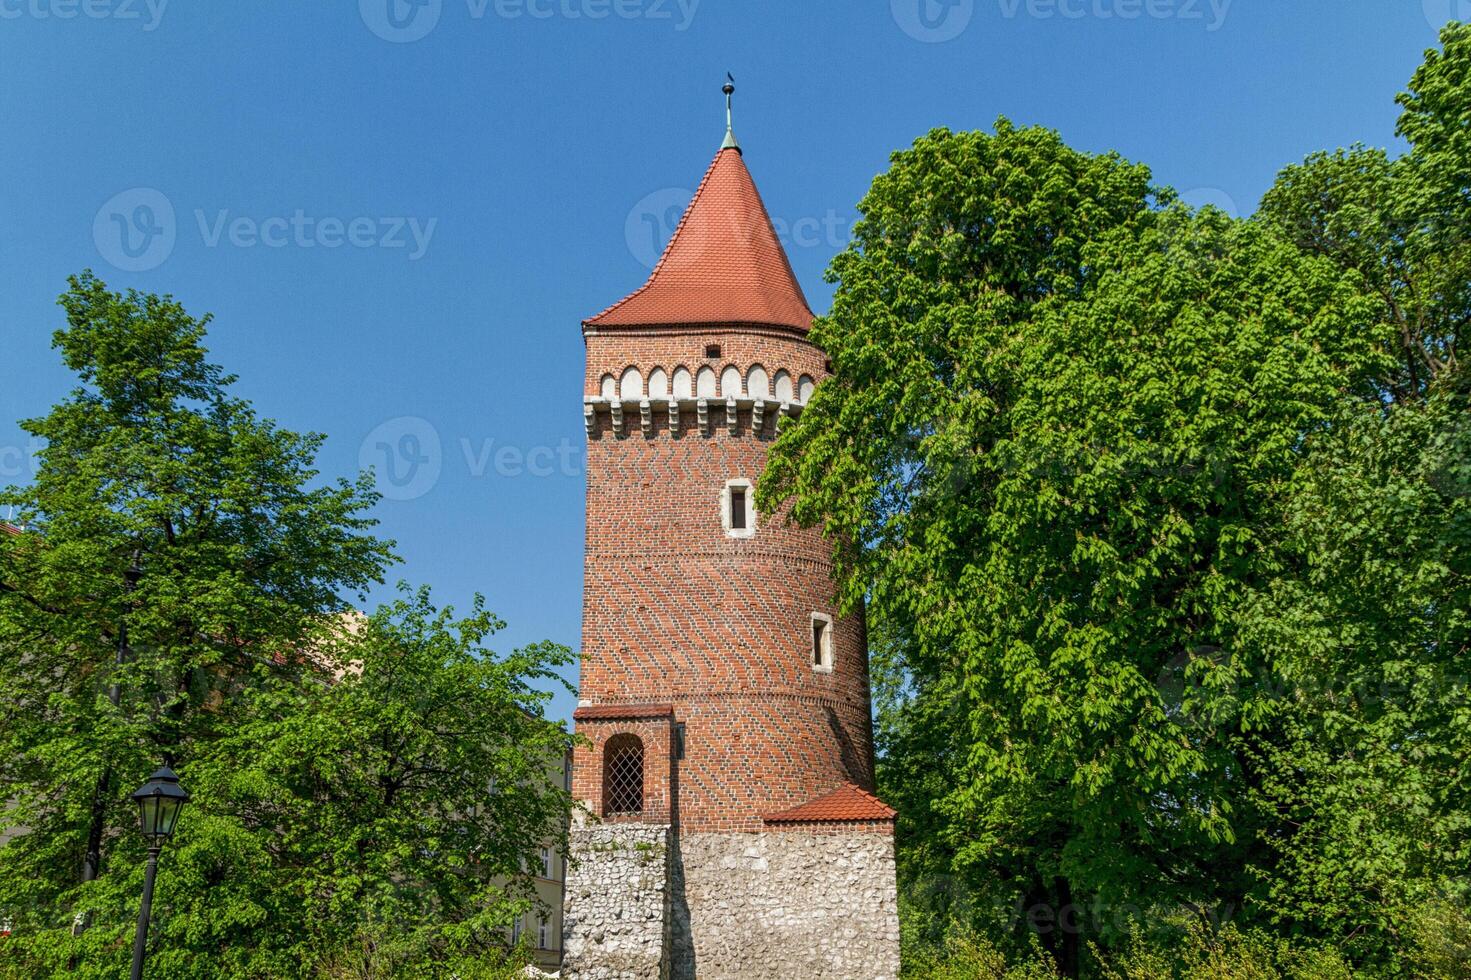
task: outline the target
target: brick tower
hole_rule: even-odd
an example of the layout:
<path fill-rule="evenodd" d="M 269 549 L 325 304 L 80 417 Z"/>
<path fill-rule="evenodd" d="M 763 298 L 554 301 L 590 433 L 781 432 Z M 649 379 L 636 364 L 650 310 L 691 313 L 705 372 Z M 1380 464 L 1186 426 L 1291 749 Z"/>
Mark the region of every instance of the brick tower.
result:
<path fill-rule="evenodd" d="M 752 493 L 779 424 L 800 411 L 826 373 L 825 356 L 806 336 L 812 315 L 728 126 L 726 138 L 646 284 L 584 324 L 588 453 L 583 649 L 577 731 L 590 742 L 574 756 L 573 794 L 593 816 L 574 826 L 565 921 L 566 976 L 592 978 L 882 978 L 897 975 L 898 947 L 891 810 L 872 795 L 874 770 L 864 621 L 835 610 L 828 549 L 819 534 L 756 515 Z"/>

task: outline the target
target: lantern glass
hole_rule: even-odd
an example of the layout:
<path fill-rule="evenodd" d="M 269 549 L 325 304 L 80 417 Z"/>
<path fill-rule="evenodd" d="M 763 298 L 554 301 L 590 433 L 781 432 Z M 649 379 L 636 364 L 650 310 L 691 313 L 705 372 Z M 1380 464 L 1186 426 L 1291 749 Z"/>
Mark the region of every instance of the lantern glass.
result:
<path fill-rule="evenodd" d="M 173 835 L 181 808 L 189 799 L 189 794 L 180 787 L 176 776 L 166 767 L 156 772 L 145 785 L 131 796 L 139 808 L 140 827 L 142 834 L 158 845 Z"/>
<path fill-rule="evenodd" d="M 172 836 L 181 807 L 181 801 L 172 797 L 160 795 L 149 797 L 139 802 L 142 834 L 147 837 L 167 838 Z"/>

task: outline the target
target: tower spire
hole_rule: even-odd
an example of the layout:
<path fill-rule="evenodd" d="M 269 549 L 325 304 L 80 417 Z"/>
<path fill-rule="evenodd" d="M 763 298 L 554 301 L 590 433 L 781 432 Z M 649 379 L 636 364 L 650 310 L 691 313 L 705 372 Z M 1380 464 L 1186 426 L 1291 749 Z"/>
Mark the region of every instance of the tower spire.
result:
<path fill-rule="evenodd" d="M 725 137 L 720 149 L 734 149 L 739 153 L 743 152 L 733 133 L 732 116 L 732 97 L 735 90 L 733 76 L 727 71 L 727 81 L 721 89 L 726 97 L 726 105 L 727 127 Z"/>

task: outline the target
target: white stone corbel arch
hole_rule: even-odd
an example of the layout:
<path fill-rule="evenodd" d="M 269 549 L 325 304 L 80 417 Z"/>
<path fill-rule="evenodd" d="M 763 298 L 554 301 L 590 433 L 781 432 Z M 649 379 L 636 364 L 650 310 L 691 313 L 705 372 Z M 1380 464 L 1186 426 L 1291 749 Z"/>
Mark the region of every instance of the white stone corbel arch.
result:
<path fill-rule="evenodd" d="M 722 372 L 720 380 L 720 396 L 728 399 L 742 396 L 742 382 L 740 370 L 732 365 L 727 365 Z"/>
<path fill-rule="evenodd" d="M 712 398 L 716 396 L 716 376 L 712 368 L 703 365 L 698 372 L 696 380 L 696 395 L 701 398 Z"/>
<path fill-rule="evenodd" d="M 641 400 L 644 396 L 642 374 L 636 366 L 629 366 L 622 374 L 619 384 L 619 398 L 623 400 Z"/>
<path fill-rule="evenodd" d="M 774 381 L 775 399 L 780 402 L 792 402 L 794 395 L 794 388 L 791 376 L 785 369 L 777 370 Z"/>
<path fill-rule="evenodd" d="M 655 367 L 650 373 L 648 381 L 648 396 L 652 399 L 666 399 L 669 395 L 669 377 L 662 367 Z"/>
<path fill-rule="evenodd" d="M 747 391 L 751 398 L 764 399 L 772 397 L 769 377 L 764 367 L 759 364 L 751 366 L 747 374 Z"/>
<path fill-rule="evenodd" d="M 692 378 L 688 368 L 679 365 L 674 372 L 672 382 L 672 393 L 675 398 L 692 398 L 694 393 Z"/>

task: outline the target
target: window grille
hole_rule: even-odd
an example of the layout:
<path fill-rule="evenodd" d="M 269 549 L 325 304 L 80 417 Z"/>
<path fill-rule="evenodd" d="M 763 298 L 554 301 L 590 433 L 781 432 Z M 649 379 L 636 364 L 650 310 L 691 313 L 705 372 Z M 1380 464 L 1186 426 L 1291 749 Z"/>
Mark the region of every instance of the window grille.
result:
<path fill-rule="evenodd" d="M 605 814 L 641 813 L 643 809 L 643 767 L 644 753 L 642 743 L 636 736 L 629 734 L 620 734 L 609 739 L 605 747 L 604 785 L 605 793 Z"/>

